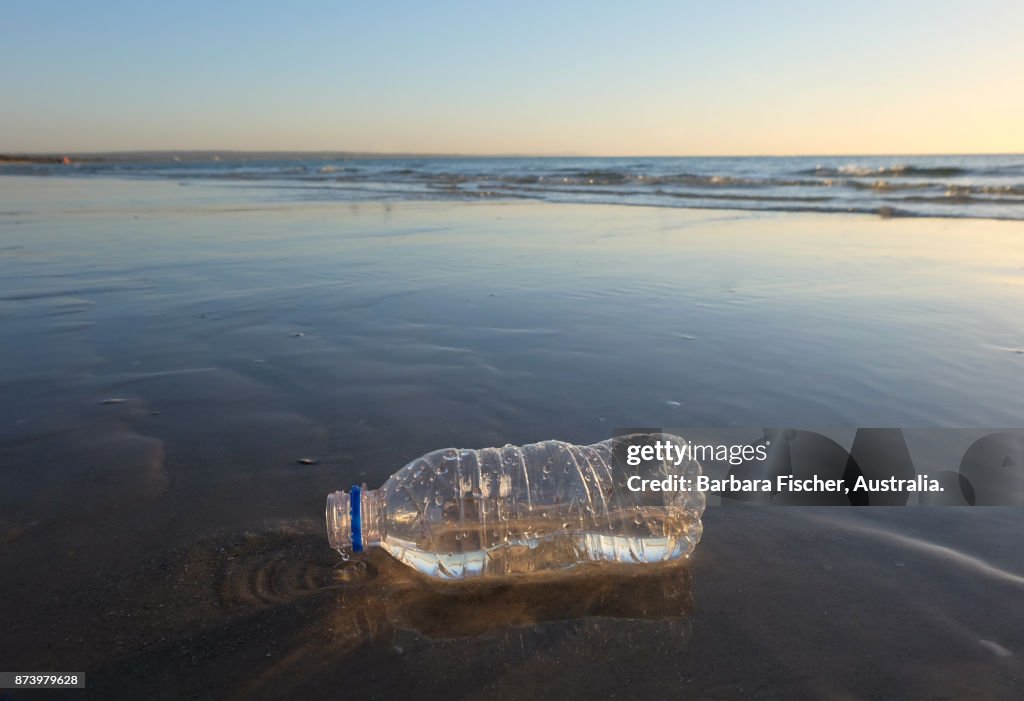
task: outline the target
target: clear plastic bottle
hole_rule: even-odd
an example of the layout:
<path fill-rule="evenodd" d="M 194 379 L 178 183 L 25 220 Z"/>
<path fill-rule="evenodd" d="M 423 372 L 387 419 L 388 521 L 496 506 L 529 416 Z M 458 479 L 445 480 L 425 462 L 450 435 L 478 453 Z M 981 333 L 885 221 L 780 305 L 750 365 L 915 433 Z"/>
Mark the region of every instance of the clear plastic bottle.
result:
<path fill-rule="evenodd" d="M 671 434 L 632 434 L 583 447 L 553 440 L 517 447 L 437 450 L 407 464 L 376 491 L 353 485 L 351 492 L 336 491 L 327 497 L 326 520 L 330 544 L 344 555 L 378 545 L 404 563 L 425 574 L 441 579 L 465 579 L 487 575 L 506 575 L 562 570 L 590 561 L 637 564 L 665 562 L 689 555 L 701 538 L 705 494 L 693 490 L 634 491 L 626 484 L 630 477 L 660 480 L 677 476 L 694 485 L 702 467 L 691 456 L 679 460 L 687 441 Z M 656 440 L 676 446 L 674 454 L 628 466 L 623 458 L 628 444 L 653 445 Z"/>

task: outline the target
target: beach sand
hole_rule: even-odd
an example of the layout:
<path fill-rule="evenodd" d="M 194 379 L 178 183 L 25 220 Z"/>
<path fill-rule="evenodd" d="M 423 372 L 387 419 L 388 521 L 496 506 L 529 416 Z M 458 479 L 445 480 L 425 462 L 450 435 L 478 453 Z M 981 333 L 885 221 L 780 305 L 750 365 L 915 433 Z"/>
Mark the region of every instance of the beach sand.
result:
<path fill-rule="evenodd" d="M 95 698 L 279 698 L 303 694 L 377 698 L 415 691 L 420 698 L 621 697 L 777 698 L 946 697 L 1019 698 L 1023 693 L 1021 509 L 800 509 L 776 507 L 709 507 L 703 540 L 687 564 L 639 575 L 439 588 L 378 553 L 345 562 L 328 548 L 321 520 L 326 493 L 362 481 L 374 488 L 409 460 L 436 448 L 516 444 L 552 438 L 590 444 L 622 426 L 1018 426 L 1024 411 L 1024 341 L 1019 320 L 1024 280 L 1024 223 L 522 203 L 317 203 L 273 201 L 239 188 L 161 182 L 9 177 L 0 181 L 0 623 L 0 669 L 84 673 Z"/>

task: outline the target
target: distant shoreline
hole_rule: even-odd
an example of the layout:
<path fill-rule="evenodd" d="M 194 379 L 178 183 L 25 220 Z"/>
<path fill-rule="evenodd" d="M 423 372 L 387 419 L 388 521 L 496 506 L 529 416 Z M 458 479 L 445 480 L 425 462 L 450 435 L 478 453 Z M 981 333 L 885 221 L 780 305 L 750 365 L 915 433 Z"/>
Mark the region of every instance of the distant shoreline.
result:
<path fill-rule="evenodd" d="M 11 154 L 0 154 L 0 164 L 18 165 L 43 163 L 44 164 L 58 164 L 63 162 L 63 157 L 48 155 L 33 155 Z"/>
<path fill-rule="evenodd" d="M 329 161 L 384 161 L 392 159 L 476 159 L 593 158 L 577 156 L 549 156 L 545 157 L 522 155 L 492 156 L 468 156 L 464 154 L 381 154 L 377 152 L 345 151 L 240 150 L 127 150 L 123 151 L 54 151 L 37 154 L 0 154 L 0 165 L 37 164 L 60 164 L 67 159 L 80 163 L 97 163 L 155 161 L 163 160 L 172 161 L 299 161 L 312 159 Z"/>

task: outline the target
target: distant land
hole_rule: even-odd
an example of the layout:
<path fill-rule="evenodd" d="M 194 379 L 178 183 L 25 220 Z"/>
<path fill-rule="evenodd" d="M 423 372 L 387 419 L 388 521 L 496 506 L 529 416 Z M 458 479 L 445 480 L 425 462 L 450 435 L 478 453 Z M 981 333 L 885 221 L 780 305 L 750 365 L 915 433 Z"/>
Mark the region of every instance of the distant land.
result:
<path fill-rule="evenodd" d="M 515 155 L 501 156 L 487 156 L 437 153 L 386 153 L 343 151 L 245 151 L 223 150 L 154 150 L 150 151 L 87 152 L 17 153 L 0 153 L 0 164 L 62 163 L 66 157 L 75 162 L 124 162 L 162 160 L 198 161 L 221 160 L 302 160 L 314 159 L 335 160 L 405 159 L 422 158 L 469 158 L 524 157 Z"/>

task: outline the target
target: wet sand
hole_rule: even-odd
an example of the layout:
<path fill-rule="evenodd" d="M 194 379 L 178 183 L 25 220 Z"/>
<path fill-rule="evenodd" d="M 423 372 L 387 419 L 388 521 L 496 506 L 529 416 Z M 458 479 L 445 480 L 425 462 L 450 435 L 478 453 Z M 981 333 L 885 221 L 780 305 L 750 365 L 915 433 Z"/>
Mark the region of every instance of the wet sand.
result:
<path fill-rule="evenodd" d="M 589 444 L 620 426 L 1018 426 L 1024 411 L 1024 342 L 1018 318 L 1024 283 L 1024 224 L 1009 222 L 881 219 L 857 216 L 751 214 L 552 204 L 333 204 L 272 201 L 249 189 L 129 181 L 4 178 L 0 186 L 0 549 L 1 669 L 84 672 L 96 698 L 277 698 L 302 694 L 386 697 L 416 688 L 423 698 L 614 697 L 1020 697 L 1022 686 L 1024 559 L 1017 544 L 1024 520 L 1020 509 L 880 509 L 708 508 L 703 539 L 689 563 L 632 578 L 604 572 L 570 581 L 437 587 L 378 554 L 345 563 L 327 547 L 321 519 L 325 494 L 358 481 L 375 487 L 409 459 L 443 446 L 479 447 L 557 438 Z"/>

